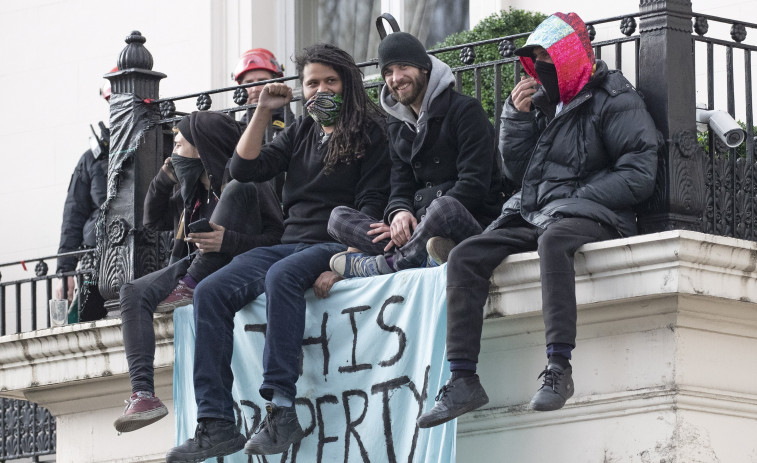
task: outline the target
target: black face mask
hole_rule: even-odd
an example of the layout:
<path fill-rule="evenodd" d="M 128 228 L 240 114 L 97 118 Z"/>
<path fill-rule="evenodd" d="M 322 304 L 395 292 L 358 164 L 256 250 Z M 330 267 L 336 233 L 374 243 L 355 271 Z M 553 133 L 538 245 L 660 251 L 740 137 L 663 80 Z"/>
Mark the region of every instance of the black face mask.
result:
<path fill-rule="evenodd" d="M 542 61 L 535 61 L 535 70 L 546 92 L 549 102 L 556 105 L 560 100 L 558 81 L 556 69 L 554 64 L 549 63 Z"/>
<path fill-rule="evenodd" d="M 175 154 L 171 154 L 171 161 L 178 180 L 181 186 L 181 194 L 185 202 L 192 199 L 195 191 L 196 184 L 204 172 L 204 167 L 200 158 L 188 158 Z"/>

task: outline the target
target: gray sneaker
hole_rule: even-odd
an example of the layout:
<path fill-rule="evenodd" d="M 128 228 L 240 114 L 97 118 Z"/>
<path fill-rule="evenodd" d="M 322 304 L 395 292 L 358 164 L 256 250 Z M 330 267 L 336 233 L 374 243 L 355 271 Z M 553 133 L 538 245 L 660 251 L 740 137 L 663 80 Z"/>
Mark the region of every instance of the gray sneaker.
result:
<path fill-rule="evenodd" d="M 330 268 L 344 278 L 367 277 L 393 273 L 394 271 L 388 264 L 383 256 L 370 256 L 363 253 L 355 252 L 342 252 L 334 255 L 330 260 Z"/>
<path fill-rule="evenodd" d="M 488 397 L 481 384 L 478 375 L 459 378 L 454 381 L 448 381 L 440 390 L 435 399 L 436 403 L 431 410 L 423 414 L 417 419 L 417 423 L 420 428 L 429 428 L 444 423 L 485 405 L 489 402 Z"/>
<path fill-rule="evenodd" d="M 304 432 L 299 424 L 294 405 L 290 407 L 279 407 L 272 403 L 267 403 L 266 406 L 267 415 L 244 446 L 245 454 L 260 455 L 279 454 L 288 449 L 291 445 L 300 441 L 304 436 Z"/>
<path fill-rule="evenodd" d="M 574 384 L 572 378 L 572 367 L 564 369 L 561 366 L 554 363 L 549 363 L 541 373 L 538 378 L 543 378 L 542 385 L 533 397 L 530 403 L 532 409 L 538 411 L 550 411 L 562 408 L 567 400 L 574 394 Z"/>
<path fill-rule="evenodd" d="M 428 262 L 429 266 L 438 266 L 447 262 L 451 251 L 456 245 L 454 241 L 448 238 L 438 237 L 432 237 L 427 241 L 426 248 L 429 257 Z"/>
<path fill-rule="evenodd" d="M 166 454 L 166 463 L 198 463 L 214 457 L 221 457 L 235 453 L 245 447 L 245 436 L 238 432 L 234 423 L 229 421 L 217 419 L 210 419 L 198 422 L 194 437 L 189 439 L 183 444 L 173 448 Z"/>

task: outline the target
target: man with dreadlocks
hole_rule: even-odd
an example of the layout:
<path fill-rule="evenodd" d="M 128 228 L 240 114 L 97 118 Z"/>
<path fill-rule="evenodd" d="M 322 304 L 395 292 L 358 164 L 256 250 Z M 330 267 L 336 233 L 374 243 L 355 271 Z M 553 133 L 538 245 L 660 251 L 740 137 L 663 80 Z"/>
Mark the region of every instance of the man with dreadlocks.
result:
<path fill-rule="evenodd" d="M 231 175 L 239 181 L 260 181 L 270 179 L 284 170 L 287 174 L 283 189 L 285 227 L 281 245 L 254 249 L 238 256 L 229 264 L 201 282 L 194 293 L 196 340 L 194 378 L 198 423 L 194 438 L 167 452 L 167 462 L 192 462 L 235 453 L 244 447 L 247 454 L 278 454 L 303 438 L 303 431 L 297 419 L 294 404 L 305 320 L 306 304 L 304 294 L 329 267 L 329 258 L 347 247 L 332 240 L 327 232 L 327 222 L 332 209 L 338 206 L 351 206 L 370 216 L 379 217 L 387 203 L 390 165 L 381 109 L 370 101 L 363 87 L 361 72 L 350 55 L 333 45 L 319 44 L 307 48 L 296 59 L 297 72 L 301 79 L 307 115 L 300 117 L 269 144 L 263 145 L 263 137 L 271 112 L 292 101 L 292 90 L 284 83 L 269 83 L 262 90 L 256 111 L 238 144 L 231 162 Z M 263 382 L 259 392 L 267 401 L 267 415 L 249 442 L 236 430 L 232 386 L 233 319 L 236 313 L 264 292 L 266 296 L 267 324 L 263 357 Z"/>
<path fill-rule="evenodd" d="M 334 256 L 330 264 L 333 270 L 346 278 L 372 276 L 444 262 L 449 251 L 454 245 L 473 235 L 479 234 L 498 214 L 502 203 L 500 158 L 496 150 L 494 130 L 481 105 L 476 99 L 461 94 L 452 89 L 455 79 L 449 66 L 427 53 L 419 40 L 406 32 L 396 32 L 384 37 L 378 48 L 379 66 L 386 84 L 381 92 L 381 104 L 389 114 L 387 123 L 392 164 L 390 199 L 381 222 L 349 207 L 335 208 L 329 223 L 329 231 L 335 239 L 362 252 L 344 252 Z"/>

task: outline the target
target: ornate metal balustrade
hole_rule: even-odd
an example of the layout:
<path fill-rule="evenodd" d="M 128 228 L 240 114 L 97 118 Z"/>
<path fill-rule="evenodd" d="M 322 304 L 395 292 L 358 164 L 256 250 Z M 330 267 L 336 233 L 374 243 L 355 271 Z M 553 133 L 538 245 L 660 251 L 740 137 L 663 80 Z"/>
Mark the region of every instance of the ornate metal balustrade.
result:
<path fill-rule="evenodd" d="M 752 53 L 757 51 L 757 46 L 744 43 L 748 36 L 748 31 L 755 32 L 757 25 L 708 15 L 696 15 L 694 21 L 694 39 L 695 59 L 705 71 L 697 74 L 698 86 L 706 89 L 698 104 L 706 103 L 706 109 L 723 109 L 740 121 L 746 132 L 745 144 L 731 150 L 718 138 L 709 133 L 705 143 L 707 152 L 705 172 L 706 206 L 703 221 L 703 232 L 753 240 L 757 239 L 757 225 L 754 218 L 757 171 L 755 167 L 755 145 L 752 73 Z M 728 31 L 731 41 L 711 37 L 710 21 Z M 743 62 L 737 68 L 739 55 Z"/>
<path fill-rule="evenodd" d="M 27 261 L 19 261 L 0 264 L 0 336 L 51 327 L 47 301 L 53 297 L 53 280 L 60 280 L 64 299 L 75 288 L 68 288 L 67 277 L 73 276 L 80 288 L 85 279 L 90 278 L 94 265 L 94 250 L 91 249 L 31 259 Z M 55 265 L 56 259 L 62 256 L 75 256 L 80 257 L 80 264 L 77 270 L 49 276 L 49 264 Z M 27 271 L 27 265 L 34 265 L 34 277 L 7 281 L 3 281 L 2 271 L 21 268 Z M 82 297 L 77 291 L 77 297 Z"/>

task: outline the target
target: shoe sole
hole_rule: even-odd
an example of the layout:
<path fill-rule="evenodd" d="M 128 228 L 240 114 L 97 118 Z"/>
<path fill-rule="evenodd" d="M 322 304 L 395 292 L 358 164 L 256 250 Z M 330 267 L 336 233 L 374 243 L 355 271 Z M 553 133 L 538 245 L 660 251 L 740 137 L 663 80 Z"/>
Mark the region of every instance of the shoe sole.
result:
<path fill-rule="evenodd" d="M 227 456 L 236 453 L 244 448 L 246 440 L 241 434 L 232 440 L 220 443 L 215 446 L 208 449 L 199 456 L 176 455 L 172 455 L 170 450 L 166 456 L 166 463 L 200 463 L 205 461 L 210 458 Z"/>
<path fill-rule="evenodd" d="M 252 455 L 268 455 L 281 453 L 288 449 L 290 446 L 300 441 L 304 436 L 304 431 L 300 429 L 290 437 L 286 444 L 283 443 L 278 445 L 266 445 L 255 443 L 250 439 L 244 447 L 245 454 Z"/>
<path fill-rule="evenodd" d="M 191 299 L 185 299 L 170 303 L 162 303 L 157 306 L 154 313 L 167 313 L 171 312 L 180 307 L 191 305 L 194 301 Z"/>
<path fill-rule="evenodd" d="M 344 276 L 346 263 L 346 259 L 343 259 L 341 263 L 337 265 L 336 261 L 341 257 L 351 252 L 349 251 L 344 251 L 333 255 L 330 260 L 329 265 L 332 271 L 337 272 L 340 276 Z"/>
<path fill-rule="evenodd" d="M 165 417 L 168 413 L 168 409 L 164 406 L 149 411 L 120 416 L 114 423 L 115 429 L 119 432 L 130 432 L 149 425 Z"/>
<path fill-rule="evenodd" d="M 430 428 L 445 423 L 474 410 L 488 404 L 489 400 L 487 396 L 485 396 L 474 402 L 470 402 L 460 409 L 457 410 L 454 416 L 446 415 L 448 416 L 441 416 L 427 421 L 421 420 L 422 416 L 418 418 L 417 423 L 420 428 Z"/>
<path fill-rule="evenodd" d="M 446 238 L 433 237 L 427 242 L 426 249 L 427 253 L 437 265 L 442 265 L 448 261 L 449 255 L 456 245 L 453 240 Z"/>

